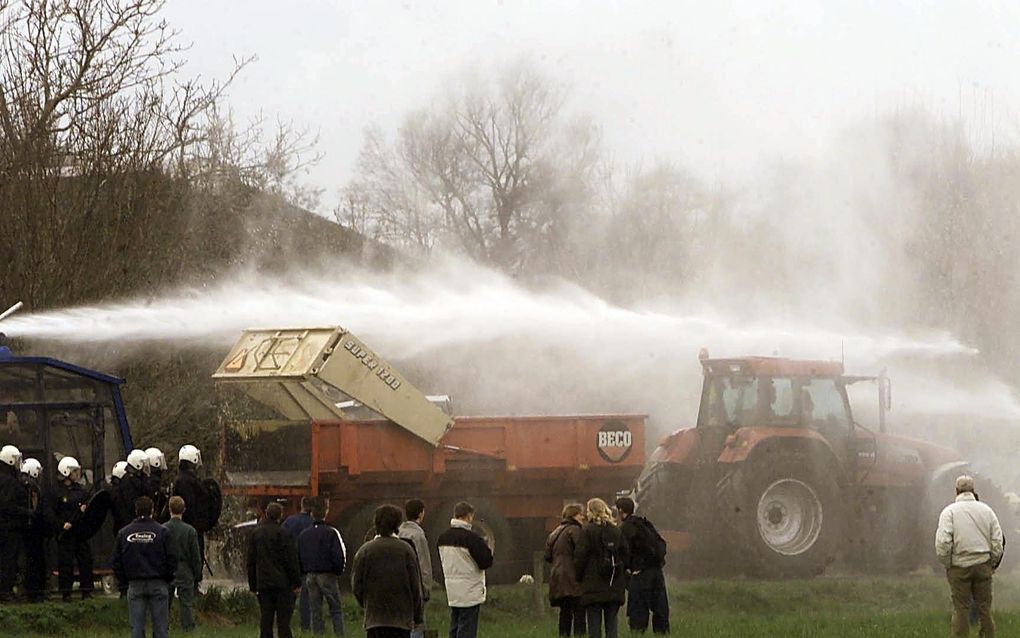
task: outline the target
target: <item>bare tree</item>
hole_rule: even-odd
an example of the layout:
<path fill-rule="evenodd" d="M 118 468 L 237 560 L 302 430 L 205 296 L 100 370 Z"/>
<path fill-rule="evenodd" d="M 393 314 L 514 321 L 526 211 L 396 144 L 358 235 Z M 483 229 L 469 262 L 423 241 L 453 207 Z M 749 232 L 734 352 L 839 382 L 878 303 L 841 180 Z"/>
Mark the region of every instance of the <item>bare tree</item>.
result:
<path fill-rule="evenodd" d="M 349 223 L 356 221 L 377 237 L 427 251 L 438 245 L 457 247 L 473 257 L 509 271 L 520 271 L 528 264 L 553 263 L 547 252 L 560 243 L 556 233 L 568 223 L 567 214 L 583 214 L 598 158 L 600 145 L 597 128 L 588 120 L 566 121 L 563 94 L 530 66 L 520 63 L 504 70 L 492 84 L 477 83 L 465 93 L 437 107 L 419 111 L 406 118 L 393 145 L 387 144 L 378 131 L 368 131 L 355 179 L 346 187 L 339 217 Z"/>
<path fill-rule="evenodd" d="M 301 186 L 295 177 L 318 158 L 313 137 L 283 121 L 270 130 L 260 120 L 239 127 L 222 102 L 231 81 L 253 58 L 236 59 L 233 72 L 223 80 L 202 83 L 183 75 L 185 45 L 160 16 L 164 0 L 25 0 L 0 4 L 0 206 L 5 212 L 0 237 L 5 253 L 0 261 L 0 298 L 20 298 L 37 308 L 110 294 L 111 282 L 142 286 L 160 284 L 181 274 L 180 247 L 150 241 L 152 232 L 191 239 L 200 235 L 184 232 L 199 190 L 231 211 L 241 212 L 253 193 L 267 193 L 305 205 L 314 204 L 319 192 Z"/>

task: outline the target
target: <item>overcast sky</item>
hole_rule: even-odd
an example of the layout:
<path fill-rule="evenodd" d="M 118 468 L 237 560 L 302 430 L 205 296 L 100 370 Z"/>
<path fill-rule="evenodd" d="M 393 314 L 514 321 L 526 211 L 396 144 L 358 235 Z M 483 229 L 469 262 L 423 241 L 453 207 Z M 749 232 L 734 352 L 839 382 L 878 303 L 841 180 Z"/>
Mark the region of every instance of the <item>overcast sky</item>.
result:
<path fill-rule="evenodd" d="M 231 90 L 229 101 L 239 115 L 277 115 L 318 131 L 323 159 L 307 180 L 326 189 L 326 205 L 351 175 L 365 126 L 374 123 L 392 132 L 406 112 L 422 106 L 465 71 L 527 56 L 572 90 L 572 109 L 589 112 L 602 126 L 608 147 L 622 163 L 675 158 L 710 180 L 740 179 L 776 156 L 800 156 L 821 151 L 841 126 L 899 106 L 923 106 L 947 118 L 962 113 L 980 135 L 1011 136 L 1020 102 L 1020 2 L 789 2 L 594 2 L 489 2 L 353 2 L 253 0 L 238 1 L 172 0 L 164 15 L 194 45 L 188 55 L 190 74 L 222 78 L 232 66 L 232 56 L 258 55 Z"/>

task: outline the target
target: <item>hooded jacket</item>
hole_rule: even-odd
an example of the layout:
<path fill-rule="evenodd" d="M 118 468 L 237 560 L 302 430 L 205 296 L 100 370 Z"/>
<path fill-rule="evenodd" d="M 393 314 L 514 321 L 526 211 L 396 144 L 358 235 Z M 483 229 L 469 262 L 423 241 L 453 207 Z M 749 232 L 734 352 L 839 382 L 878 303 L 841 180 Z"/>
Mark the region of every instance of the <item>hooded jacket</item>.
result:
<path fill-rule="evenodd" d="M 622 605 L 625 600 L 627 581 L 625 566 L 629 561 L 629 548 L 620 529 L 614 524 L 597 524 L 589 521 L 583 528 L 575 549 L 574 560 L 576 576 L 581 588 L 581 604 L 585 605 L 613 603 Z M 619 566 L 607 576 L 600 568 L 606 543 L 612 541 L 618 548 Z"/>
<path fill-rule="evenodd" d="M 545 559 L 552 564 L 549 579 L 549 598 L 552 606 L 560 606 L 564 598 L 577 598 L 581 596 L 581 590 L 575 574 L 574 556 L 576 547 L 582 531 L 581 524 L 573 519 L 566 519 L 547 537 Z"/>
<path fill-rule="evenodd" d="M 484 571 L 493 565 L 493 554 L 483 539 L 473 531 L 469 523 L 455 518 L 451 520 L 451 528 L 440 535 L 437 541 L 445 582 L 449 606 L 460 608 L 472 607 L 484 603 L 486 599 L 486 581 Z"/>
<path fill-rule="evenodd" d="M 968 567 L 989 562 L 996 566 L 1003 555 L 1003 533 L 996 515 L 992 509 L 984 503 L 977 501 L 973 493 L 965 492 L 958 495 L 953 503 L 944 508 L 940 516 L 935 538 L 935 549 L 938 560 L 946 567 Z"/>

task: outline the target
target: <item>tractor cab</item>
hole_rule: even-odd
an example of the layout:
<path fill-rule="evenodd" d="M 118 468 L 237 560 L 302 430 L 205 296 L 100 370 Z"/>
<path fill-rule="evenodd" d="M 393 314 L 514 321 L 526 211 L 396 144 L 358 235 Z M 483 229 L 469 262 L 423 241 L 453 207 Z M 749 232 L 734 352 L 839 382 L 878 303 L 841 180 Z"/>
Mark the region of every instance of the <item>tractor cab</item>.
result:
<path fill-rule="evenodd" d="M 748 357 L 736 359 L 703 359 L 702 364 L 705 378 L 697 425 L 704 453 L 719 456 L 731 436 L 743 428 L 803 428 L 816 432 L 824 438 L 841 459 L 845 459 L 849 444 L 854 438 L 855 426 L 847 394 L 842 364 L 837 362 L 792 360 L 766 357 Z"/>

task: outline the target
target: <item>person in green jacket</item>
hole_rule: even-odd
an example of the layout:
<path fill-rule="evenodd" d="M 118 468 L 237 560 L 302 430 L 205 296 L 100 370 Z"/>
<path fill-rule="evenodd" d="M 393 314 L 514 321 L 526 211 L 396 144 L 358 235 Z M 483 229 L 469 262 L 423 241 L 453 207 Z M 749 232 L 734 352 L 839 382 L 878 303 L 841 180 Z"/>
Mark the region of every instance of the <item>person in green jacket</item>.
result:
<path fill-rule="evenodd" d="M 168 503 L 171 519 L 163 525 L 170 533 L 170 544 L 179 560 L 172 585 L 176 590 L 176 594 L 181 606 L 181 626 L 184 631 L 193 631 L 196 626 L 193 611 L 193 602 L 198 584 L 202 579 L 202 560 L 199 548 L 197 532 L 191 525 L 183 522 L 182 517 L 186 507 L 184 499 L 179 496 L 172 496 Z"/>

